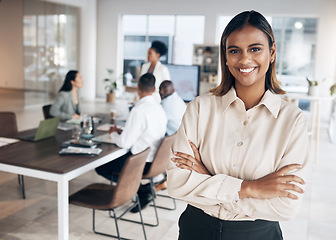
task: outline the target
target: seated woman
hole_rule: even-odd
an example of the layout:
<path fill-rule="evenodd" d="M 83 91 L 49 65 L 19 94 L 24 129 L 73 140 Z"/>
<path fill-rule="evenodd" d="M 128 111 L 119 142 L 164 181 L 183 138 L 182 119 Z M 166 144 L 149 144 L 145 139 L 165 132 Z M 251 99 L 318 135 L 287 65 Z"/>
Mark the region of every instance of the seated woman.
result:
<path fill-rule="evenodd" d="M 63 85 L 59 91 L 54 103 L 50 109 L 50 114 L 55 117 L 60 117 L 64 121 L 73 118 L 80 118 L 80 106 L 79 89 L 83 86 L 83 82 L 81 74 L 77 70 L 72 70 L 67 73 Z"/>

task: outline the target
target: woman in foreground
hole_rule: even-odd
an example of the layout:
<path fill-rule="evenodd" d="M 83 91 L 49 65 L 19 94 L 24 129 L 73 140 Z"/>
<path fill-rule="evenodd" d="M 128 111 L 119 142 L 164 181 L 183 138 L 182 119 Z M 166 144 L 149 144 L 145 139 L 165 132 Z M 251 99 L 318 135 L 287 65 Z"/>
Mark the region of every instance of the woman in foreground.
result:
<path fill-rule="evenodd" d="M 174 155 L 168 167 L 168 192 L 172 197 L 185 200 L 188 204 L 179 221 L 179 240 L 208 240 L 212 239 L 247 240 L 274 240 L 283 239 L 278 221 L 292 219 L 298 212 L 304 190 L 306 171 L 305 167 L 308 159 L 308 140 L 305 116 L 297 107 L 281 99 L 277 94 L 284 94 L 276 77 L 276 47 L 273 32 L 268 22 L 259 12 L 247 11 L 239 14 L 232 19 L 223 32 L 220 44 L 222 80 L 218 87 L 211 90 L 212 94 L 196 98 L 188 106 L 172 148 Z"/>

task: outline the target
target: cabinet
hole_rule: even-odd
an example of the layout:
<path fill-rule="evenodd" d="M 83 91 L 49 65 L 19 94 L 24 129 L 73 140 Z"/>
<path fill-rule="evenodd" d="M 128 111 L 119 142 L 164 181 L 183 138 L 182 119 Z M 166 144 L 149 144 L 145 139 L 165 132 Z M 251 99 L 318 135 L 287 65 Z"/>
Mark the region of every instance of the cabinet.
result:
<path fill-rule="evenodd" d="M 199 65 L 200 67 L 200 81 L 204 83 L 207 83 L 215 85 L 218 83 L 218 73 L 219 51 L 219 46 L 217 45 L 194 44 L 193 55 L 193 65 Z"/>

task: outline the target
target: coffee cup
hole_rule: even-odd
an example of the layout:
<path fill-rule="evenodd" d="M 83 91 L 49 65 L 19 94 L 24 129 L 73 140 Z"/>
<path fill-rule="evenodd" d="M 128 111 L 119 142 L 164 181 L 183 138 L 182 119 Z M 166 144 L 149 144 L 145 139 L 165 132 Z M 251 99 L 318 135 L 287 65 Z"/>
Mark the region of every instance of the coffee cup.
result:
<path fill-rule="evenodd" d="M 117 113 L 115 109 L 111 109 L 110 112 L 110 116 L 113 120 L 114 118 L 115 120 L 116 116 Z"/>

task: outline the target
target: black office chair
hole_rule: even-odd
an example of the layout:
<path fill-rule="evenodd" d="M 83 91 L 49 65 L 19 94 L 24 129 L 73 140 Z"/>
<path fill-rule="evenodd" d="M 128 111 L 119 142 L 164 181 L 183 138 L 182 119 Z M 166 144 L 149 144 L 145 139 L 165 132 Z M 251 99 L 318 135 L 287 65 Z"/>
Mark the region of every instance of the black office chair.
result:
<path fill-rule="evenodd" d="M 118 225 L 118 220 L 122 219 L 122 217 L 134 207 L 137 206 L 140 208 L 139 198 L 137 194 L 147 157 L 149 152 L 149 147 L 146 150 L 138 154 L 128 157 L 118 178 L 117 184 L 114 185 L 98 183 L 90 185 L 70 196 L 69 200 L 71 204 L 79 205 L 80 206 L 93 209 L 93 232 L 101 235 L 113 237 L 120 239 L 125 239 L 120 237 Z M 95 226 L 95 210 L 109 211 L 115 221 L 117 236 L 96 231 Z M 128 203 L 133 203 L 124 212 L 117 216 L 115 209 Z M 139 214 L 145 239 L 147 240 L 142 215 L 140 209 Z"/>
<path fill-rule="evenodd" d="M 0 112 L 0 126 L 5 126 L 0 128 L 0 136 L 4 137 L 15 138 L 16 138 L 18 133 L 17 122 L 15 113 L 11 112 Z M 21 187 L 22 195 L 23 199 L 26 199 L 25 195 L 24 176 L 22 175 L 18 175 L 18 182 Z"/>
<path fill-rule="evenodd" d="M 46 105 L 45 104 L 42 108 L 43 113 L 44 117 L 44 119 L 54 118 L 53 117 L 51 114 L 50 116 L 50 109 L 52 105 L 50 104 Z"/>

